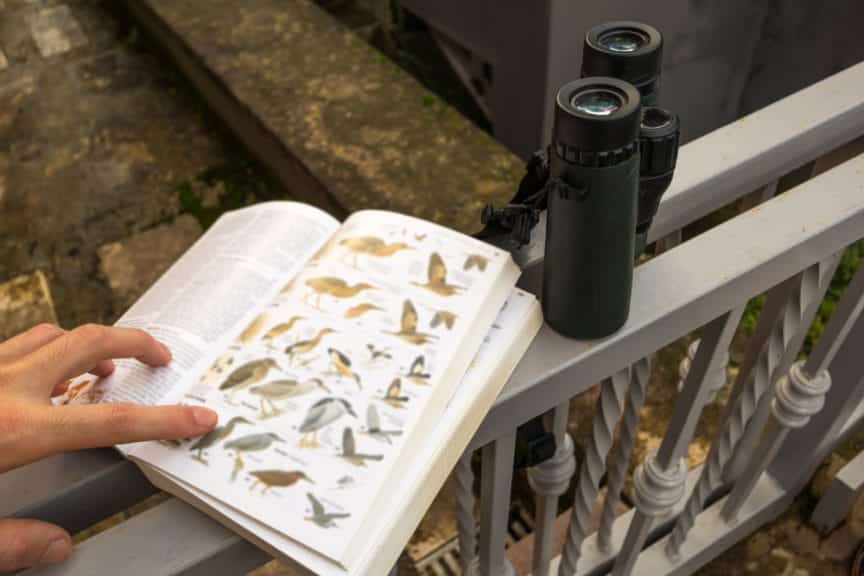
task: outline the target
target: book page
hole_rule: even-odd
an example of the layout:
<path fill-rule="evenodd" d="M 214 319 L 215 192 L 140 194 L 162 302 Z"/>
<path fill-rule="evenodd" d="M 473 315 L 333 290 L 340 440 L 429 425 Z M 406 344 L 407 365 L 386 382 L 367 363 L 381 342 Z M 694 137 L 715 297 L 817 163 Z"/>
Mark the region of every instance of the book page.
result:
<path fill-rule="evenodd" d="M 132 455 L 206 492 L 298 542 L 343 564 L 365 534 L 364 526 L 377 501 L 390 497 L 388 483 L 398 481 L 402 461 L 410 461 L 416 444 L 436 424 L 519 274 L 508 252 L 423 221 L 388 213 L 364 212 L 350 217 L 321 253 L 266 306 L 255 320 L 261 327 L 256 336 L 231 345 L 174 400 L 205 405 L 219 411 L 221 427 L 209 435 L 182 443 L 148 443 L 136 446 Z"/>
<path fill-rule="evenodd" d="M 216 347 L 219 341 L 235 332 L 243 319 L 260 307 L 318 251 L 339 226 L 337 221 L 322 211 L 304 204 L 289 202 L 269 202 L 224 214 L 119 320 L 115 325 L 145 329 L 171 349 L 174 358 L 168 366 L 157 368 L 148 367 L 133 359 L 117 359 L 114 375 L 97 381 L 91 376 L 82 377 L 59 402 L 82 401 L 120 401 L 147 404 L 159 404 L 169 391 Z"/>

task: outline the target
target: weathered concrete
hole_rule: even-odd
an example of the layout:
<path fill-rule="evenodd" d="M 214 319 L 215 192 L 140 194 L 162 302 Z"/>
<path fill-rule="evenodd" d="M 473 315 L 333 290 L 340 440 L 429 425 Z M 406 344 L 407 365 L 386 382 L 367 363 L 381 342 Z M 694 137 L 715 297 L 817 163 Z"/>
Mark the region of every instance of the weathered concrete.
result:
<path fill-rule="evenodd" d="M 183 215 L 172 223 L 159 226 L 117 242 L 104 245 L 98 249 L 101 271 L 106 278 L 112 292 L 115 312 L 121 313 L 130 307 L 192 244 L 202 233 L 201 226 L 192 215 Z"/>
<path fill-rule="evenodd" d="M 53 323 L 57 322 L 49 287 L 44 275 L 40 270 L 31 274 L 19 276 L 5 283 L 0 283 L 0 342 L 43 322 Z"/>
<path fill-rule="evenodd" d="M 479 130 L 392 63 L 307 0 L 249 0 L 241 4 L 230 0 L 128 0 L 127 5 L 172 55 L 187 75 L 240 137 L 301 198 L 344 213 L 366 208 L 384 208 L 412 214 L 467 231 L 479 228 L 479 211 L 485 202 L 506 200 L 512 194 L 522 170 L 521 163 L 487 134 Z"/>

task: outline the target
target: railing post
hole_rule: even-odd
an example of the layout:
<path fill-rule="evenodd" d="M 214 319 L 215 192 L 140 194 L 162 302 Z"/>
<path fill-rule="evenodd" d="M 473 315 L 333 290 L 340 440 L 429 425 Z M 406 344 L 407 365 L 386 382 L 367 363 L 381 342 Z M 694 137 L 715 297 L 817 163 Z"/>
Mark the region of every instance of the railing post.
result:
<path fill-rule="evenodd" d="M 529 483 L 536 494 L 536 513 L 533 555 L 533 576 L 548 576 L 553 553 L 554 525 L 558 509 L 558 499 L 568 488 L 576 467 L 573 440 L 567 432 L 567 425 L 569 414 L 569 401 L 558 405 L 552 412 L 552 423 L 551 428 L 556 441 L 556 451 L 552 458 L 527 471 Z"/>
<path fill-rule="evenodd" d="M 512 576 L 515 571 L 505 555 L 505 550 L 510 508 L 510 498 L 513 470 L 516 430 L 514 429 L 508 434 L 499 438 L 482 448 L 481 489 L 481 513 L 479 554 L 480 572 L 481 576 Z"/>
<path fill-rule="evenodd" d="M 714 401 L 720 391 L 727 384 L 727 373 L 729 361 L 729 353 L 727 348 L 723 353 L 719 362 L 711 374 L 706 374 L 706 378 L 709 388 L 709 392 L 705 399 L 706 403 L 710 403 Z M 696 339 L 688 346 L 686 355 L 681 361 L 679 365 L 679 380 L 677 386 L 679 394 L 682 390 L 687 376 L 700 343 L 700 339 Z"/>
<path fill-rule="evenodd" d="M 637 471 L 634 479 L 637 493 L 637 509 L 614 565 L 612 574 L 618 576 L 628 576 L 646 541 L 655 518 L 667 514 L 683 495 L 683 489 L 687 468 L 684 456 L 693 436 L 710 388 L 706 381 L 706 375 L 712 373 L 720 363 L 734 335 L 743 311 L 743 306 L 723 315 L 707 324 L 703 330 L 699 346 L 681 392 L 676 401 L 670 421 L 660 447 L 656 454 L 649 455 Z"/>
<path fill-rule="evenodd" d="M 455 475 L 457 486 L 457 523 L 461 573 L 465 576 L 473 576 L 477 571 L 476 538 L 476 524 L 474 514 L 475 497 L 473 492 L 474 476 L 472 468 L 472 462 L 473 451 L 467 449 L 456 464 Z"/>

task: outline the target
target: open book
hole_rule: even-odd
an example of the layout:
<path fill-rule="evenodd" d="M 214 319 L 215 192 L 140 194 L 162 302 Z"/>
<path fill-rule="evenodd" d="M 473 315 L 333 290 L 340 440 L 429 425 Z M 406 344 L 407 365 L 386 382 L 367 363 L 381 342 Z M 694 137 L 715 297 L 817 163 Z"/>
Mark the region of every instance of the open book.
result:
<path fill-rule="evenodd" d="M 378 574 L 389 569 L 542 323 L 539 307 L 533 296 L 514 288 L 519 271 L 507 252 L 442 227 L 403 215 L 376 211 L 357 212 L 341 224 L 327 214 L 303 204 L 276 201 L 225 214 L 116 324 L 146 329 L 170 347 L 175 358 L 168 367 L 149 368 L 133 360 L 118 361 L 114 375 L 100 380 L 84 377 L 71 385 L 62 402 L 124 401 L 151 404 L 183 403 L 205 405 L 219 412 L 220 426 L 208 435 L 179 442 L 148 442 L 119 447 L 155 484 L 184 499 L 268 549 L 315 573 Z"/>

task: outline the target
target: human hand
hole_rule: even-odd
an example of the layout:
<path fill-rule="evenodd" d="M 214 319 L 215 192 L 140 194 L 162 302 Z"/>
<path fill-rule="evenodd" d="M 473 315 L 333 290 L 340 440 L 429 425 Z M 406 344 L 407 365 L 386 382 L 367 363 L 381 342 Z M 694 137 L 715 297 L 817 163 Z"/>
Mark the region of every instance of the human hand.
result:
<path fill-rule="evenodd" d="M 148 440 L 185 438 L 206 433 L 218 422 L 216 413 L 206 408 L 181 406 L 144 406 L 116 403 L 89 405 L 54 406 L 50 399 L 64 391 L 64 382 L 86 372 L 105 377 L 114 371 L 113 358 L 135 358 L 153 367 L 169 363 L 172 357 L 166 347 L 141 330 L 87 325 L 69 331 L 45 323 L 0 344 L 0 473 L 59 452 Z M 0 520 L 0 572 L 62 561 L 71 551 L 71 537 L 61 528 L 39 520 Z"/>

